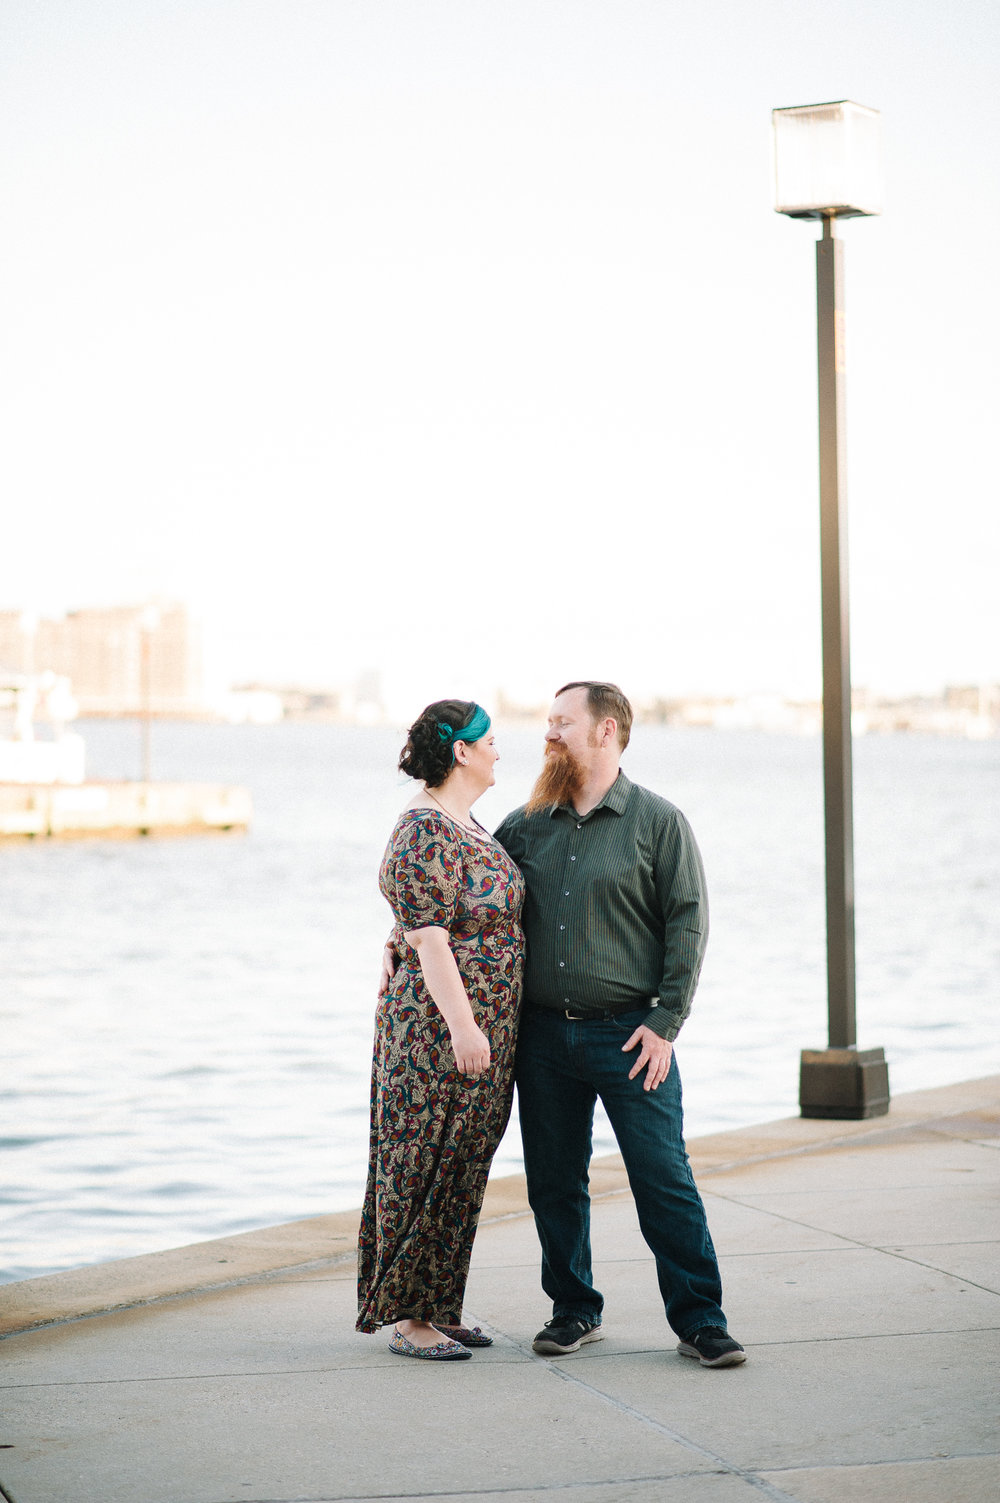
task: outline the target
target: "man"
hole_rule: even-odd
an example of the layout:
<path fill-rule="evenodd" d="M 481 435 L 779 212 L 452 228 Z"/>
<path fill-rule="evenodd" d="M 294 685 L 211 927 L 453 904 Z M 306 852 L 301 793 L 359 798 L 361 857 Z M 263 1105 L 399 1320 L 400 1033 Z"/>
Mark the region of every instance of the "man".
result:
<path fill-rule="evenodd" d="M 559 1356 L 602 1338 L 603 1297 L 592 1282 L 588 1178 L 595 1101 L 602 1100 L 627 1169 L 643 1235 L 653 1253 L 668 1322 L 680 1338 L 678 1350 L 711 1368 L 743 1363 L 745 1350 L 727 1334 L 718 1264 L 683 1141 L 681 1087 L 672 1045 L 690 1009 L 707 941 L 708 915 L 701 859 L 690 826 L 674 805 L 629 781 L 619 766 L 631 729 L 632 707 L 616 685 L 588 681 L 566 684 L 555 697 L 546 731 L 545 764 L 528 804 L 506 817 L 495 834 L 526 877 L 527 961 L 516 1073 L 528 1195 L 542 1248 L 542 1286 L 553 1302 L 553 1316 L 532 1343 L 536 1352 Z"/>

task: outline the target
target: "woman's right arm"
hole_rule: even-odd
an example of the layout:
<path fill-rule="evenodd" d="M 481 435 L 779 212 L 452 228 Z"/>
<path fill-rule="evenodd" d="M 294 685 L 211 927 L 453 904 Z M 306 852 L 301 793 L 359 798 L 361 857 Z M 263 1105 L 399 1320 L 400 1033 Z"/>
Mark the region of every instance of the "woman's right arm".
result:
<path fill-rule="evenodd" d="M 447 1024 L 458 1069 L 464 1074 L 477 1076 L 488 1068 L 490 1061 L 490 1047 L 488 1039 L 476 1023 L 449 941 L 448 931 L 441 927 L 426 927 L 405 932 L 405 940 L 417 950 L 426 985 L 434 1002 Z"/>

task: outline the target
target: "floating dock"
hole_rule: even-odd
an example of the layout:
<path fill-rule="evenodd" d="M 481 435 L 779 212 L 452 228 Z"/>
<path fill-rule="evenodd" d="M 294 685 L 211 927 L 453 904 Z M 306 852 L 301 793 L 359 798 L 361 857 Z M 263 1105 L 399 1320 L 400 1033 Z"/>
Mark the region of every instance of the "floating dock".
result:
<path fill-rule="evenodd" d="M 77 784 L 42 784 L 0 783 L 0 840 L 94 837 L 120 838 L 242 831 L 247 830 L 253 809 L 248 788 L 211 784 L 91 781 Z"/>

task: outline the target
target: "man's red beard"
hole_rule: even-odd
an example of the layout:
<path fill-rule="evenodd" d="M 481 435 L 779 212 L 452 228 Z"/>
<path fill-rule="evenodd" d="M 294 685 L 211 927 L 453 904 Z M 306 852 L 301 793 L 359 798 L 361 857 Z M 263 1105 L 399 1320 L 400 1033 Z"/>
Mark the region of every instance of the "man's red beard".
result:
<path fill-rule="evenodd" d="M 573 805 L 578 794 L 582 791 L 586 777 L 585 768 L 575 756 L 559 743 L 549 743 L 546 748 L 543 766 L 526 806 L 528 814 L 563 805 Z"/>

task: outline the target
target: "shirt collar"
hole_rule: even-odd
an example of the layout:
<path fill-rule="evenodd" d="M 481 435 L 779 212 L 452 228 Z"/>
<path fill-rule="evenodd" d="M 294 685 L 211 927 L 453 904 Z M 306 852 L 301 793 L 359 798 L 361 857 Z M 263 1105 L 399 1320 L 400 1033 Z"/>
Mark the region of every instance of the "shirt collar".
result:
<path fill-rule="evenodd" d="M 620 769 L 616 779 L 601 800 L 584 818 L 589 818 L 601 808 L 606 808 L 617 815 L 623 815 L 632 783 Z M 549 809 L 550 818 L 561 812 L 569 813 L 575 820 L 581 818 L 575 809 L 567 805 L 558 805 Z"/>

